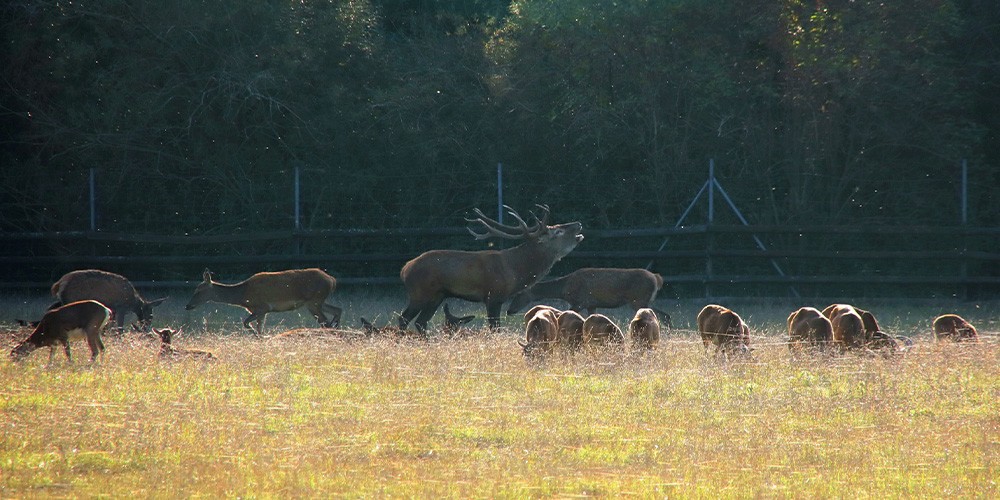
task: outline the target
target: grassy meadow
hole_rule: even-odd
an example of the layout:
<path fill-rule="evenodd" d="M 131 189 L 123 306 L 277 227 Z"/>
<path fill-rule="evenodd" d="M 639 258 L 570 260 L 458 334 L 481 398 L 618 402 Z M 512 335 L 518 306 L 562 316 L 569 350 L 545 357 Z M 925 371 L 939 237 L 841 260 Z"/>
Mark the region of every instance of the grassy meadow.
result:
<path fill-rule="evenodd" d="M 213 350 L 218 361 L 158 361 L 158 343 L 132 335 L 107 337 L 105 358 L 90 366 L 85 343 L 73 344 L 74 362 L 69 365 L 60 351 L 50 366 L 47 348 L 35 352 L 22 364 L 0 359 L 0 497 L 190 497 L 387 497 L 516 498 L 598 496 L 692 497 L 1000 497 L 1000 308 L 997 303 L 905 306 L 858 303 L 876 313 L 886 330 L 915 337 L 914 349 L 895 360 L 850 355 L 831 360 L 791 360 L 784 344 L 784 319 L 797 305 L 759 301 L 731 305 L 751 324 L 757 349 L 753 363 L 723 364 L 708 358 L 691 327 L 702 302 L 663 302 L 657 306 L 671 313 L 675 327 L 653 353 L 590 352 L 531 365 L 519 354 L 519 318 L 508 318 L 502 331 L 428 341 L 325 336 L 279 340 L 242 333 L 240 310 L 211 304 L 192 312 L 183 311 L 184 298 L 177 294 L 157 311 L 156 325 L 185 326 L 175 346 Z M 344 326 L 354 328 L 360 315 L 384 324 L 404 300 L 396 296 L 339 292 L 333 302 L 345 307 Z M 946 311 L 962 314 L 987 334 L 980 345 L 936 345 L 928 334 L 931 317 Z M 8 350 L 25 332 L 15 330 L 13 318 L 36 317 L 49 301 L 42 296 L 0 298 L 1 347 Z M 307 314 L 287 313 L 269 315 L 268 333 L 313 325 Z M 455 302 L 455 313 L 478 314 L 477 328 L 483 324 L 481 306 Z M 621 324 L 630 313 L 614 311 Z"/>

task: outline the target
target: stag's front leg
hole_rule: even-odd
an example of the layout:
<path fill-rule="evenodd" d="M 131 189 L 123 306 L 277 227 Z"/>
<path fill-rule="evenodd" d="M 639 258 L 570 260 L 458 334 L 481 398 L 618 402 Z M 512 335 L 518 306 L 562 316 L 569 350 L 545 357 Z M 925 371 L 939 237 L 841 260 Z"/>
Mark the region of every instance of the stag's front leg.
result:
<path fill-rule="evenodd" d="M 496 331 L 500 326 L 503 301 L 495 302 L 491 301 L 486 303 L 488 325 L 489 324 L 491 331 Z"/>

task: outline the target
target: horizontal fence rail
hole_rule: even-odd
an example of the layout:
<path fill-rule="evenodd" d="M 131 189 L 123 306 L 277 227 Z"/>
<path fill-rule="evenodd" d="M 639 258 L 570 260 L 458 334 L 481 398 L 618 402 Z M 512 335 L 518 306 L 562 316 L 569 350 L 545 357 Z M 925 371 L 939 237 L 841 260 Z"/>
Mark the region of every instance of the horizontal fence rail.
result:
<path fill-rule="evenodd" d="M 694 225 L 673 228 L 644 228 L 585 230 L 586 241 L 554 267 L 553 277 L 580 267 L 647 267 L 663 276 L 674 296 L 755 296 L 820 295 L 1000 297 L 1000 227 L 871 226 L 758 226 Z M 296 230 L 233 234 L 174 235 L 138 234 L 91 231 L 40 233 L 0 233 L 0 289 L 45 289 L 62 274 L 74 269 L 99 268 L 124 274 L 141 288 L 193 288 L 206 266 L 223 278 L 237 280 L 259 271 L 298 267 L 321 267 L 329 271 L 344 285 L 399 285 L 398 272 L 403 263 L 422 252 L 434 248 L 483 249 L 483 244 L 472 239 L 464 227 L 421 228 Z M 515 244 L 500 241 L 486 248 L 505 248 Z"/>

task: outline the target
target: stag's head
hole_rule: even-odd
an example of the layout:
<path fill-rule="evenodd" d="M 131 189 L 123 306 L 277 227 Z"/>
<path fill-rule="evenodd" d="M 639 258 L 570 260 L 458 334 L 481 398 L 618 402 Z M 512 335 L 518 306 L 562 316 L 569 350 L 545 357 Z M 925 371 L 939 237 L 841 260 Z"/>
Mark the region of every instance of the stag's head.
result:
<path fill-rule="evenodd" d="M 543 249 L 557 260 L 561 259 L 576 247 L 585 238 L 582 234 L 582 225 L 579 221 L 555 225 L 548 225 L 549 209 L 546 205 L 536 205 L 542 212 L 541 218 L 532 211 L 532 224 L 530 225 L 509 206 L 503 205 L 507 212 L 518 224 L 512 225 L 503 224 L 486 216 L 480 209 L 475 209 L 476 219 L 466 219 L 471 224 L 481 226 L 486 232 L 478 232 L 472 228 L 468 228 L 469 232 L 477 239 L 486 239 L 492 237 L 523 241 L 528 244 L 536 245 Z"/>

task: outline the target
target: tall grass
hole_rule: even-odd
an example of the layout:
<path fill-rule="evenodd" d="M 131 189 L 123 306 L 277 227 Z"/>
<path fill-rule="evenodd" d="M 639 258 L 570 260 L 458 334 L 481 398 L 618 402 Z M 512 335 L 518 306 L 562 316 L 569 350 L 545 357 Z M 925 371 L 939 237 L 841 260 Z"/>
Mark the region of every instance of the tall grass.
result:
<path fill-rule="evenodd" d="M 218 362 L 159 362 L 156 343 L 130 337 L 107 339 L 107 356 L 93 367 L 85 363 L 85 344 L 77 344 L 72 366 L 59 356 L 51 367 L 43 350 L 21 364 L 0 361 L 0 496 L 382 496 L 452 497 L 645 496 L 725 497 L 767 496 L 826 497 L 834 496 L 995 497 L 1000 495 L 1000 352 L 994 338 L 975 346 L 939 345 L 920 335 L 914 349 L 898 360 L 847 356 L 829 361 L 791 360 L 781 342 L 784 316 L 792 307 L 745 306 L 759 346 L 753 363 L 721 364 L 708 358 L 695 334 L 685 330 L 669 335 L 657 351 L 644 355 L 610 352 L 587 353 L 531 365 L 521 357 L 513 318 L 508 331 L 427 342 L 389 339 L 349 340 L 329 337 L 273 340 L 240 334 L 239 313 L 220 309 L 221 325 L 212 310 L 186 317 L 174 306 L 158 312 L 157 322 L 188 325 L 176 345 L 213 350 Z M 397 307 L 394 297 L 385 304 L 348 300 L 348 319 Z M 882 320 L 903 330 L 923 328 L 925 315 L 879 314 Z M 310 318 L 275 315 L 270 331 L 311 324 Z M 683 328 L 697 311 L 694 304 L 675 306 L 675 324 Z"/>

